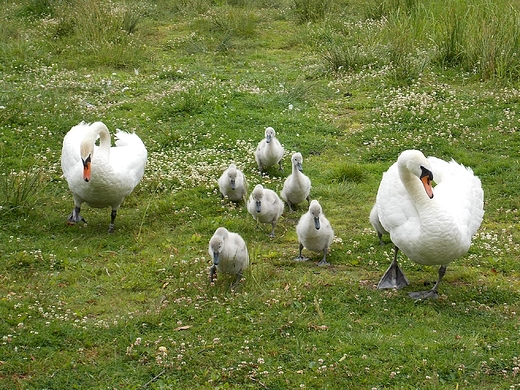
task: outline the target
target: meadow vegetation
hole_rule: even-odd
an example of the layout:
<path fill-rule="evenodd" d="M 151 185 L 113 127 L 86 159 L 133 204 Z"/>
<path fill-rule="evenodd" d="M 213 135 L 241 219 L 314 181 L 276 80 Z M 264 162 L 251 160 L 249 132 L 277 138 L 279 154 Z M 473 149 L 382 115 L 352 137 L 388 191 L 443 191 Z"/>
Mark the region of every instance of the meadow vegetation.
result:
<path fill-rule="evenodd" d="M 400 389 L 520 389 L 520 235 L 518 227 L 520 92 L 520 9 L 515 1 L 312 0 L 125 0 L 4 0 L 0 20 L 0 388 L 41 389 L 101 388 Z M 450 265 L 436 300 L 414 301 L 403 291 L 378 291 L 375 286 L 393 258 L 392 244 L 381 246 L 367 219 L 383 172 L 409 147 L 471 167 L 483 182 L 486 215 L 467 255 Z M 88 224 L 66 225 L 74 200 L 61 174 L 60 157 L 63 136 L 74 124 L 103 120 L 112 132 L 117 128 L 138 133 L 149 150 L 145 178 L 121 206 L 113 235 L 107 233 L 110 209 L 82 209 Z M 311 198 L 319 200 L 336 233 L 325 267 L 316 267 L 320 253 L 304 264 L 292 260 L 299 254 L 295 226 L 307 204 L 282 215 L 272 239 L 267 226 L 257 226 L 242 204 L 221 203 L 215 180 L 232 161 L 245 172 L 251 189 L 257 182 L 279 192 L 290 169 L 290 155 L 296 150 L 304 156 L 303 170 L 312 182 Z M 208 240 L 219 225 L 241 234 L 247 243 L 252 263 L 238 287 L 232 292 L 233 277 L 220 274 L 214 284 L 208 284 Z M 286 151 L 282 173 L 274 167 L 260 178 L 253 153 L 266 127 L 273 126 Z M 435 280 L 437 270 L 402 259 L 401 263 L 414 291 Z"/>

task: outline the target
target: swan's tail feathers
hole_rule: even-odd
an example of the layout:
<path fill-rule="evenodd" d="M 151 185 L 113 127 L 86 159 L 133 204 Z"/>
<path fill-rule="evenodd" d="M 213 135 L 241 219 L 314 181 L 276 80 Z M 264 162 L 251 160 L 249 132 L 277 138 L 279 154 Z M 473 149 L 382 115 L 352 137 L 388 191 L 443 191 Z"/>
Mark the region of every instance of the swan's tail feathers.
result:
<path fill-rule="evenodd" d="M 379 282 L 377 288 L 380 289 L 390 289 L 395 288 L 400 289 L 409 285 L 409 283 L 406 277 L 400 268 L 395 257 L 391 264 Z M 396 249 L 396 255 L 397 253 L 397 247 Z"/>
<path fill-rule="evenodd" d="M 117 129 L 117 131 L 115 135 L 116 140 L 115 142 L 116 146 L 120 147 L 123 146 L 137 145 L 141 146 L 141 144 L 144 148 L 144 145 L 138 135 L 134 133 L 130 133 Z"/>

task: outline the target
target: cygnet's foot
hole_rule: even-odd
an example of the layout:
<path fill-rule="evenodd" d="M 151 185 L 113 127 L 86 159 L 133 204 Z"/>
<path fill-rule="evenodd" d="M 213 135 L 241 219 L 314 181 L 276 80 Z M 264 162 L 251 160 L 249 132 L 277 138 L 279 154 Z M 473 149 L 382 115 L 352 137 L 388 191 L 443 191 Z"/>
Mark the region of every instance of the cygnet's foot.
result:
<path fill-rule="evenodd" d="M 439 296 L 436 290 L 427 290 L 429 291 L 414 292 L 410 292 L 408 295 L 412 298 L 417 300 L 422 299 L 431 299 L 429 298 L 435 299 L 439 298 Z"/>
<path fill-rule="evenodd" d="M 231 286 L 231 291 L 236 291 L 236 289 L 239 285 L 242 279 L 242 275 L 240 272 L 238 275 L 237 273 L 235 280 Z"/>
<path fill-rule="evenodd" d="M 108 231 L 108 233 L 113 233 L 114 229 L 114 224 L 111 223 L 109 226 Z"/>
<path fill-rule="evenodd" d="M 308 258 L 301 256 L 297 256 L 294 260 L 298 262 L 303 262 L 308 260 L 310 258 Z"/>
<path fill-rule="evenodd" d="M 331 264 L 324 259 L 321 260 L 321 261 L 316 264 L 319 266 L 328 266 Z"/>

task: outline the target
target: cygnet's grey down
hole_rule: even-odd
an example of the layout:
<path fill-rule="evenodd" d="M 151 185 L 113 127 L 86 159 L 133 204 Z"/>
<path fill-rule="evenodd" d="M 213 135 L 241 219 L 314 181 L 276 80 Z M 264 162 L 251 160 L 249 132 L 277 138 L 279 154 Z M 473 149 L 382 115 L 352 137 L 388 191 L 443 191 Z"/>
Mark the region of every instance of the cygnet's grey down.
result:
<path fill-rule="evenodd" d="M 265 138 L 260 141 L 255 152 L 255 159 L 258 165 L 259 170 L 262 175 L 264 168 L 278 164 L 281 171 L 282 169 L 282 163 L 281 163 L 284 153 L 284 147 L 280 143 L 276 137 L 276 133 L 273 127 L 267 127 L 265 131 Z"/>
<path fill-rule="evenodd" d="M 247 185 L 245 177 L 242 171 L 236 167 L 236 165 L 232 163 L 223 173 L 218 180 L 219 189 L 223 200 L 226 198 L 234 202 L 245 201 L 246 199 Z"/>
<path fill-rule="evenodd" d="M 210 269 L 210 282 L 213 282 L 216 271 L 236 275 L 233 287 L 241 280 L 242 273 L 249 265 L 249 257 L 246 244 L 242 237 L 237 233 L 229 232 L 225 227 L 218 227 L 209 242 L 209 253 L 213 260 L 213 264 Z"/>
<path fill-rule="evenodd" d="M 272 237 L 276 236 L 274 232 L 277 221 L 282 214 L 284 209 L 284 203 L 274 191 L 263 187 L 261 184 L 256 185 L 247 202 L 247 209 L 248 211 L 258 223 L 269 223 L 273 226 L 271 232 L 268 236 Z"/>
<path fill-rule="evenodd" d="M 370 213 L 370 222 L 375 230 L 376 230 L 379 240 L 380 245 L 384 245 L 384 243 L 381 236 L 389 234 L 384 228 L 381 223 L 379 217 L 376 204 L 375 203 Z"/>
<path fill-rule="evenodd" d="M 311 251 L 323 253 L 323 258 L 318 264 L 319 266 L 328 265 L 326 258 L 328 250 L 334 238 L 334 233 L 330 223 L 323 213 L 322 208 L 317 200 L 312 200 L 310 204 L 308 212 L 302 215 L 296 228 L 299 244 L 299 256 L 294 260 L 301 261 L 308 260 L 302 256 L 302 249 L 305 248 Z"/>
<path fill-rule="evenodd" d="M 310 203 L 310 197 L 311 181 L 302 171 L 302 166 L 303 158 L 301 153 L 294 153 L 291 158 L 292 166 L 292 172 L 286 179 L 280 195 L 288 205 L 290 211 L 293 211 L 292 206 L 300 203 L 306 200 Z"/>

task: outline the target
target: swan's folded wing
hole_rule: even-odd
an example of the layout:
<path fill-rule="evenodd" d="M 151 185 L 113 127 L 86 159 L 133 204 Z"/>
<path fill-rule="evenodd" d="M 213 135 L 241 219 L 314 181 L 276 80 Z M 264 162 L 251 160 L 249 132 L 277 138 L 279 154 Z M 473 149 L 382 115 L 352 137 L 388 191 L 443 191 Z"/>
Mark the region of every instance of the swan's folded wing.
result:
<path fill-rule="evenodd" d="M 434 179 L 438 184 L 434 187 L 434 193 L 437 200 L 450 210 L 450 214 L 454 216 L 458 219 L 458 225 L 462 228 L 467 228 L 467 235 L 470 237 L 475 234 L 481 224 L 484 212 L 483 207 L 483 192 L 480 179 L 474 175 L 472 170 L 454 161 L 446 162 L 436 158 L 430 157 L 427 159 L 431 162 Z"/>
<path fill-rule="evenodd" d="M 116 173 L 120 173 L 125 175 L 132 179 L 133 183 L 133 186 L 137 185 L 143 176 L 147 160 L 147 151 L 145 146 L 139 137 L 134 133 L 129 133 L 119 130 L 116 134 L 116 147 L 112 147 L 110 153 L 110 163 Z"/>

